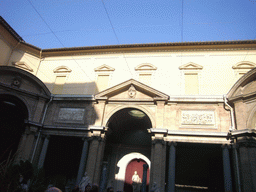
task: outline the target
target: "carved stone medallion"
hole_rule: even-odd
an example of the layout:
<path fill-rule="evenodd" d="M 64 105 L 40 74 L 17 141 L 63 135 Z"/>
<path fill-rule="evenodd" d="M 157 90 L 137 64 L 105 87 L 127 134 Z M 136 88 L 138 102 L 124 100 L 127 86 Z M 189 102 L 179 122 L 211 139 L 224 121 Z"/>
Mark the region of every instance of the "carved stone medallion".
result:
<path fill-rule="evenodd" d="M 132 84 L 128 91 L 128 94 L 130 98 L 135 98 L 136 94 L 136 90 L 134 86 Z"/>

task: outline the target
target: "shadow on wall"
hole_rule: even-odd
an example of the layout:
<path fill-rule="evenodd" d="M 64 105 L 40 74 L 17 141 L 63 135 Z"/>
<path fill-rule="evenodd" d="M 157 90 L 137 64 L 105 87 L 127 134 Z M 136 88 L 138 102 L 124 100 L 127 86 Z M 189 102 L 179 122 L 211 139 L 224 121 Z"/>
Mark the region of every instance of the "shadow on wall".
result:
<path fill-rule="evenodd" d="M 96 88 L 95 81 L 90 83 L 72 84 L 68 84 L 63 87 L 62 94 L 56 94 L 53 100 L 50 104 L 48 108 L 45 121 L 45 125 L 63 126 L 82 127 L 87 127 L 90 125 L 94 125 L 96 120 L 98 119 L 98 116 L 94 106 L 92 94 L 84 94 L 80 93 L 86 91 L 80 91 L 79 95 L 75 90 L 84 90 L 88 88 L 88 87 L 92 90 Z M 69 94 L 63 94 L 63 93 L 67 92 L 67 87 L 71 88 L 70 89 Z M 46 84 L 48 88 L 55 86 L 52 84 Z"/>
<path fill-rule="evenodd" d="M 93 95 L 98 93 L 99 91 L 99 89 L 95 81 L 91 82 L 79 83 L 66 83 L 66 77 L 61 75 L 55 77 L 55 82 L 53 83 L 45 83 L 45 84 L 52 94 L 59 95 Z"/>

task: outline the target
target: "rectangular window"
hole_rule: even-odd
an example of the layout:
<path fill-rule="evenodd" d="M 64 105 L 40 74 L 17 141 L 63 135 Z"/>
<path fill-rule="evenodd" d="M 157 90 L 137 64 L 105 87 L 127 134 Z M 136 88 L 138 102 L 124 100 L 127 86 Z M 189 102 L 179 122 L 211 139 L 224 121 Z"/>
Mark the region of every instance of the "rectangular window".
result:
<path fill-rule="evenodd" d="M 140 82 L 150 86 L 151 84 L 151 74 L 139 74 L 139 80 Z"/>
<path fill-rule="evenodd" d="M 102 91 L 108 88 L 109 80 L 109 75 L 98 75 L 97 82 L 98 92 Z"/>
<path fill-rule="evenodd" d="M 66 76 L 57 76 L 56 78 L 54 87 L 52 92 L 54 93 L 52 94 L 60 94 L 62 93 L 64 84 L 65 84 Z"/>
<path fill-rule="evenodd" d="M 198 76 L 198 74 L 196 73 L 185 73 L 185 94 L 188 95 L 195 95 L 199 94 Z"/>

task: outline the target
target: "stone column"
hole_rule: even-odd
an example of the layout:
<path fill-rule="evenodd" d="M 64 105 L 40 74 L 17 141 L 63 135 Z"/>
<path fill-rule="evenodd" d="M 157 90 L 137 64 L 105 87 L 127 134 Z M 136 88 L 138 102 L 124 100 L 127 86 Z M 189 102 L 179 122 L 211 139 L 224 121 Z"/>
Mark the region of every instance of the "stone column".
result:
<path fill-rule="evenodd" d="M 176 156 L 176 145 L 178 145 L 174 142 L 170 142 L 169 145 L 170 146 L 169 151 L 169 160 L 168 177 L 168 190 L 166 191 L 171 192 L 175 192 L 175 172 Z"/>
<path fill-rule="evenodd" d="M 44 165 L 44 163 L 48 147 L 49 141 L 50 136 L 46 136 L 44 141 L 42 150 L 39 158 L 38 167 L 39 169 L 43 167 Z"/>
<path fill-rule="evenodd" d="M 87 159 L 88 149 L 88 140 L 85 138 L 83 138 L 84 142 L 81 156 L 79 167 L 77 179 L 76 183 L 79 184 L 80 181 L 85 171 L 86 157 Z"/>
<path fill-rule="evenodd" d="M 165 173 L 166 155 L 166 145 L 164 140 L 162 139 L 156 139 L 152 141 L 153 148 L 152 146 L 152 153 L 154 154 L 152 157 L 153 160 L 151 170 L 151 177 L 150 182 L 152 187 L 153 182 L 154 184 L 155 182 L 160 190 L 161 191 L 165 191 Z"/>
<path fill-rule="evenodd" d="M 106 188 L 107 174 L 107 167 L 108 163 L 107 162 L 103 162 L 103 166 L 101 176 L 101 177 L 100 192 L 104 192 L 105 188 Z"/>
<path fill-rule="evenodd" d="M 102 167 L 104 154 L 105 146 L 105 140 L 104 138 L 100 138 L 99 142 L 99 146 L 97 156 L 97 160 L 95 170 L 94 183 L 95 183 L 99 184 L 100 182 L 101 169 Z"/>
<path fill-rule="evenodd" d="M 143 164 L 143 172 L 142 187 L 142 192 L 146 192 L 147 177 L 147 170 L 149 166 L 147 164 Z"/>
<path fill-rule="evenodd" d="M 237 144 L 233 144 L 232 147 L 232 154 L 233 166 L 235 181 L 236 190 L 237 192 L 241 192 L 240 174 L 239 167 L 239 163 L 237 151 L 238 146 Z"/>
<path fill-rule="evenodd" d="M 243 137 L 239 142 L 239 153 L 240 173 L 241 187 L 243 192 L 252 191 L 256 191 L 256 142 L 254 138 L 250 137 Z"/>
<path fill-rule="evenodd" d="M 231 169 L 230 164 L 229 149 L 230 147 L 226 145 L 224 145 L 222 146 L 223 162 L 224 179 L 224 182 L 225 192 L 231 192 L 232 190 L 232 184 Z"/>
<path fill-rule="evenodd" d="M 98 164 L 97 166 L 98 153 L 101 137 L 99 136 L 95 136 L 91 138 L 91 142 L 90 144 L 88 158 L 86 166 L 86 170 L 91 181 L 93 183 L 100 184 L 95 182 L 96 178 L 95 176 L 96 174 L 96 167 L 100 166 Z"/>

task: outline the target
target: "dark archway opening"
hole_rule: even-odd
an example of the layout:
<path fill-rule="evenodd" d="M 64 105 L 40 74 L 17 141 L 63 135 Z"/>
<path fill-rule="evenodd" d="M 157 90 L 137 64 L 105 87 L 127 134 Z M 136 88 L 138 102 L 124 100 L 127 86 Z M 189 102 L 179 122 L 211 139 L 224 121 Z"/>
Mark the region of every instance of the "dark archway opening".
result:
<path fill-rule="evenodd" d="M 23 120 L 28 119 L 28 112 L 27 108 L 23 102 L 21 100 L 14 96 L 8 95 L 0 95 L 0 107 L 1 111 L 0 130 L 0 162 L 1 162 L 7 159 L 11 153 L 11 157 L 16 153 L 21 137 L 25 130 L 25 125 Z"/>
<path fill-rule="evenodd" d="M 82 151 L 83 143 L 82 139 L 77 137 L 57 136 L 51 136 L 50 139 L 46 157 L 44 165 L 46 176 L 49 180 L 49 184 L 52 184 L 57 187 L 64 191 L 66 185 L 74 185 L 76 180 L 77 175 Z"/>
<path fill-rule="evenodd" d="M 125 108 L 115 113 L 110 119 L 108 123 L 108 131 L 106 134 L 106 143 L 104 157 L 104 161 L 108 161 L 108 172 L 107 177 L 108 181 L 106 184 L 110 185 L 110 181 L 111 182 L 115 180 L 115 174 L 118 174 L 120 167 L 117 166 L 118 161 L 124 156 L 130 153 L 136 152 L 140 153 L 144 155 L 150 160 L 151 148 L 151 137 L 147 130 L 153 127 L 149 118 L 145 113 L 140 110 L 133 108 Z M 124 189 L 126 192 L 133 191 L 129 187 Z M 115 184 L 112 184 L 117 186 L 119 181 L 115 181 Z M 141 170 L 143 170 L 142 165 L 141 163 Z M 124 186 L 126 185 L 124 182 Z"/>
<path fill-rule="evenodd" d="M 222 150 L 220 145 L 202 144 L 194 144 L 190 143 L 188 144 L 182 143 L 178 143 L 176 151 L 176 172 L 175 176 L 176 190 L 191 191 L 216 191 L 220 192 L 224 191 L 223 161 L 222 160 Z"/>

